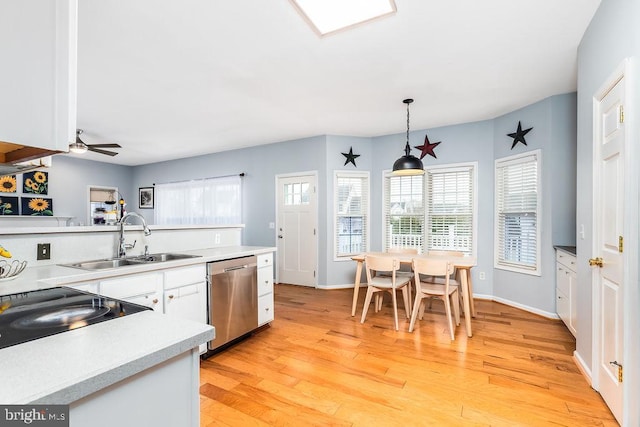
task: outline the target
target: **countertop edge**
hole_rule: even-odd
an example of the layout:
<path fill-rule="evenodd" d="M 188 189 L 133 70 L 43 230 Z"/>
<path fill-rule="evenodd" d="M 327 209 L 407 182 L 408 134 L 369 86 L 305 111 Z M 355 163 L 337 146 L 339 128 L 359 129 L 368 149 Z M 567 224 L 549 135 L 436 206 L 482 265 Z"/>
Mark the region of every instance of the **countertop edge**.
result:
<path fill-rule="evenodd" d="M 5 404 L 69 404 L 144 371 L 192 349 L 198 350 L 199 345 L 214 338 L 214 328 L 209 325 L 159 314 L 152 311 L 146 311 L 121 318 L 96 324 L 32 341 L 0 350 L 0 366 L 4 374 L 3 384 L 4 390 L 0 388 L 0 401 Z"/>
<path fill-rule="evenodd" d="M 96 373 L 84 380 L 38 398 L 30 402 L 32 404 L 70 404 L 128 378 L 171 359 L 172 358 L 192 349 L 198 350 L 197 348 L 200 344 L 213 339 L 213 334 L 211 330 L 185 339 L 164 349 L 155 352 L 139 358 L 104 372 Z"/>
<path fill-rule="evenodd" d="M 576 246 L 557 245 L 553 245 L 556 250 L 560 250 L 575 256 L 577 255 L 576 250 Z"/>

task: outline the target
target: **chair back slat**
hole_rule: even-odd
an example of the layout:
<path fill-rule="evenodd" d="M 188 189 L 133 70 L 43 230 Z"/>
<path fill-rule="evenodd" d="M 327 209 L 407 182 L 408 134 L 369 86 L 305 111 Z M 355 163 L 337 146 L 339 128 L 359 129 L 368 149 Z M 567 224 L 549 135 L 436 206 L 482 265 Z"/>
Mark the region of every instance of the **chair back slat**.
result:
<path fill-rule="evenodd" d="M 435 276 L 440 277 L 449 276 L 453 271 L 453 265 L 447 261 L 443 260 L 423 258 L 413 258 L 413 267 L 414 273 L 417 277 L 420 274 L 428 276 Z"/>

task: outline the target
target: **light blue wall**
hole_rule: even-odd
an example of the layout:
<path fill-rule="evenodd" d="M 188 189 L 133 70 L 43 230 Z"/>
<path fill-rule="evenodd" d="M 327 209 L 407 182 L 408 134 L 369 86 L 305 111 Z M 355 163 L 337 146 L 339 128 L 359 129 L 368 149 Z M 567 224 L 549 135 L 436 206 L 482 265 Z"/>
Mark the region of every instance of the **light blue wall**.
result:
<path fill-rule="evenodd" d="M 555 313 L 555 259 L 554 244 L 573 244 L 575 240 L 575 220 L 571 215 L 576 211 L 569 206 L 574 204 L 575 193 L 572 189 L 575 185 L 575 157 L 571 157 L 575 152 L 575 94 L 567 94 L 552 97 L 500 117 L 494 120 L 494 154 L 496 159 L 541 149 L 542 167 L 542 214 L 538 224 L 541 229 L 541 276 L 527 275 L 499 269 L 494 270 L 494 296 L 542 310 L 548 313 Z M 506 135 L 515 132 L 519 120 L 523 129 L 533 128 L 525 137 L 528 146 L 519 143 L 511 150 L 513 139 Z M 565 198 L 563 203 L 569 207 L 555 206 Z M 555 241 L 553 236 L 555 228 L 559 241 Z"/>
<path fill-rule="evenodd" d="M 327 136 L 327 146 L 326 155 L 327 175 L 324 184 L 327 196 L 327 203 L 319 209 L 326 211 L 326 222 L 324 226 L 327 244 L 324 248 L 320 247 L 320 251 L 324 250 L 327 261 L 326 285 L 346 285 L 354 282 L 354 262 L 349 259 L 340 261 L 334 261 L 335 249 L 333 243 L 335 234 L 334 211 L 335 202 L 333 192 L 335 171 L 371 171 L 373 157 L 372 152 L 374 147 L 369 138 L 342 136 Z M 354 154 L 360 155 L 355 159 L 356 167 L 351 163 L 345 164 L 346 158 L 341 153 L 348 153 L 351 147 Z M 374 229 L 370 228 L 371 234 L 375 234 Z M 375 205 L 371 204 L 370 208 L 374 209 Z"/>
<path fill-rule="evenodd" d="M 640 0 L 603 0 L 583 37 L 578 50 L 577 151 L 577 227 L 585 226 L 585 238 L 577 240 L 577 279 L 578 285 L 577 352 L 580 358 L 591 368 L 593 360 L 592 347 L 593 319 L 592 306 L 592 272 L 586 261 L 594 255 L 591 225 L 593 220 L 592 175 L 593 155 L 593 123 L 592 116 L 594 95 L 621 64 L 625 58 L 634 57 L 637 61 L 640 56 L 640 27 L 637 20 L 640 15 Z M 637 308 L 640 304 L 639 283 L 629 283 L 630 307 L 626 320 L 630 327 L 631 334 L 626 341 L 627 350 L 632 356 L 625 366 L 625 387 L 633 392 L 629 393 L 625 408 L 626 425 L 638 425 L 640 421 L 640 411 L 636 403 L 639 397 L 640 381 L 640 373 L 635 362 L 640 356 L 640 345 L 637 338 L 640 334 L 640 319 Z M 636 110 L 629 109 L 625 112 L 627 125 L 636 126 L 640 118 L 640 91 L 637 86 L 626 103 Z M 640 81 L 640 72 L 636 66 L 635 74 L 627 76 L 627 81 Z M 628 201 L 637 206 L 639 197 Z M 632 141 L 633 146 L 637 147 L 638 141 Z"/>
<path fill-rule="evenodd" d="M 411 146 L 421 145 L 427 132 L 431 142 L 443 141 L 435 150 L 438 159 L 428 156 L 423 159 L 425 166 L 469 162 L 478 162 L 478 267 L 473 269 L 474 290 L 477 294 L 497 297 L 549 313 L 555 312 L 554 244 L 572 244 L 575 240 L 574 201 L 575 165 L 575 93 L 552 97 L 492 120 L 415 131 L 410 134 Z M 382 218 L 383 174 L 404 151 L 405 134 L 397 134 L 368 138 L 337 136 L 321 136 L 134 167 L 117 166 L 68 158 L 55 159 L 51 174 L 65 173 L 76 189 L 87 184 L 119 186 L 129 202 L 129 210 L 137 210 L 137 189 L 159 183 L 243 173 L 243 221 L 246 226 L 243 236 L 244 245 L 276 246 L 276 232 L 268 224 L 275 221 L 275 177 L 279 174 L 317 170 L 318 178 L 319 225 L 318 282 L 320 286 L 346 285 L 354 281 L 354 267 L 351 261 L 334 261 L 334 222 L 333 177 L 336 170 L 370 171 L 371 187 L 370 250 L 382 250 Z M 536 148 L 543 148 L 543 277 L 536 277 L 493 269 L 494 159 Z M 73 191 L 56 196 L 56 204 L 85 214 L 86 195 Z M 527 135 L 528 147 L 519 145 L 510 150 L 512 139 L 505 135 L 515 130 L 518 120 L 535 129 Z M 351 148 L 361 156 L 356 159 L 357 167 L 344 164 L 346 158 L 342 154 Z M 153 210 L 141 210 L 142 214 L 153 224 Z M 479 280 L 479 272 L 485 272 L 486 280 Z"/>

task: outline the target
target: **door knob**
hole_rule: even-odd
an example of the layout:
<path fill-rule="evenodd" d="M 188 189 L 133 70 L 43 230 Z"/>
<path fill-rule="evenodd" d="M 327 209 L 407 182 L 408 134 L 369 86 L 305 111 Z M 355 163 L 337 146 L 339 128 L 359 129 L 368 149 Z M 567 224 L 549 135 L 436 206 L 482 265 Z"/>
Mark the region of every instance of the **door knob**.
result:
<path fill-rule="evenodd" d="M 597 258 L 593 258 L 589 259 L 589 265 L 592 266 L 597 266 L 601 268 L 603 267 L 603 259 L 600 257 L 595 257 Z"/>

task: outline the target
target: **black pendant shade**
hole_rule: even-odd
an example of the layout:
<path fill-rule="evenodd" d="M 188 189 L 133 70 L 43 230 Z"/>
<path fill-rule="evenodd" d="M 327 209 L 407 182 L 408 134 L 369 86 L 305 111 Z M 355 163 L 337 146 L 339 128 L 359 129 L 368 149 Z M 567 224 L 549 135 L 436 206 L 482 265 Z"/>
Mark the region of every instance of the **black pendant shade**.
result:
<path fill-rule="evenodd" d="M 407 105 L 407 137 L 405 149 L 405 155 L 395 161 L 393 167 L 393 175 L 419 175 L 424 174 L 424 168 L 421 160 L 411 154 L 411 148 L 409 142 L 409 106 L 413 101 L 413 99 L 406 99 L 402 101 Z"/>

